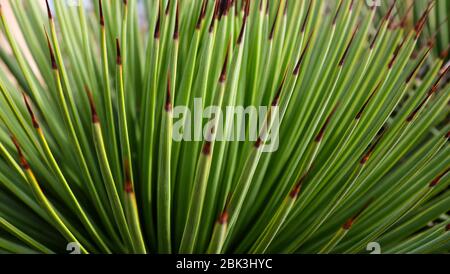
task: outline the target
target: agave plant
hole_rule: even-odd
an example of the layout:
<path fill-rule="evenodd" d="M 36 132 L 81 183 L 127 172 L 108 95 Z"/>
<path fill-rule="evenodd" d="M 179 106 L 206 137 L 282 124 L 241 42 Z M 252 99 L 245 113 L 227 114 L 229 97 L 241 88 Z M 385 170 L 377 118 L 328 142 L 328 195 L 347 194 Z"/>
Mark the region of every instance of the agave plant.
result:
<path fill-rule="evenodd" d="M 393 6 L 370 7 L 363 1 L 178 0 L 46 1 L 7 0 L 14 15 L 0 11 L 2 33 L 7 43 L 0 47 L 1 68 L 0 85 L 0 253 L 45 253 L 66 252 L 67 247 L 77 247 L 81 253 L 363 253 L 375 245 L 384 253 L 437 253 L 450 251 L 450 162 L 449 87 L 446 82 L 445 56 L 432 56 L 433 43 L 421 47 L 420 41 L 434 3 L 416 6 L 421 12 L 410 29 L 405 27 Z M 202 106 L 235 107 L 268 106 L 257 140 L 251 140 L 245 117 L 197 119 L 191 125 L 187 110 L 175 116 L 177 106 L 193 108 L 197 98 L 202 98 Z M 207 128 L 208 139 L 192 140 L 174 138 L 199 126 Z M 220 129 L 227 137 L 238 131 L 244 133 L 244 140 L 225 141 L 216 139 Z M 447 10 L 436 9 L 439 13 L 447 16 Z"/>

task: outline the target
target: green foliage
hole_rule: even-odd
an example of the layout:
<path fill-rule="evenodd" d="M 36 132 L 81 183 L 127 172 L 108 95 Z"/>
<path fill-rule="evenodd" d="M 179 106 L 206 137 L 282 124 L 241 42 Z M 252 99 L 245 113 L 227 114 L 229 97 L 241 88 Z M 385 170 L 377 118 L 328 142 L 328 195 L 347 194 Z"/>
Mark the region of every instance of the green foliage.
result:
<path fill-rule="evenodd" d="M 450 206 L 449 87 L 446 82 L 448 66 L 421 42 L 423 31 L 448 15 L 448 10 L 439 8 L 445 1 L 416 4 L 410 29 L 401 22 L 404 9 L 383 5 L 378 9 L 367 8 L 365 1 L 209 0 L 88 1 L 94 9 L 86 9 L 83 0 L 76 6 L 68 6 L 65 1 L 56 1 L 46 16 L 45 1 L 11 0 L 14 16 L 0 12 L 2 33 L 9 46 L 0 47 L 1 70 L 0 81 L 0 253 L 45 253 L 64 252 L 68 243 L 78 242 L 83 253 L 365 253 L 368 243 L 379 242 L 383 253 L 440 253 L 450 251 Z M 279 149 L 272 153 L 263 153 L 264 137 L 255 141 L 174 141 L 175 106 L 194 107 L 194 98 L 202 98 L 205 106 L 278 106 L 280 115 Z M 447 47 L 449 37 L 442 35 L 437 46 L 439 53 Z M 272 112 L 265 117 L 269 131 L 273 126 Z M 232 132 L 233 121 L 226 120 L 225 132 Z M 14 17 L 18 24 L 18 30 L 11 29 Z M 435 16 L 430 16 L 428 7 L 434 7 Z"/>

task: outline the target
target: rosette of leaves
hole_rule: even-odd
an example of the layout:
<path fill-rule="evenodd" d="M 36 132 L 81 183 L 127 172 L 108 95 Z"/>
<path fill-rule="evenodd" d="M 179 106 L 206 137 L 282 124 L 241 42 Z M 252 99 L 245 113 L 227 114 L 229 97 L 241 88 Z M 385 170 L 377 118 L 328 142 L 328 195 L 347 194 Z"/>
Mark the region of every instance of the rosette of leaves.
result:
<path fill-rule="evenodd" d="M 377 21 L 379 9 L 367 7 L 364 1 L 316 1 L 220 0 L 78 1 L 69 5 L 64 1 L 30 1 L 10 0 L 14 16 L 0 12 L 2 36 L 8 43 L 1 47 L 0 102 L 0 253 L 64 253 L 69 243 L 78 245 L 82 253 L 365 253 L 369 243 L 377 242 L 383 253 L 441 253 L 450 250 L 449 131 L 449 87 L 445 81 L 448 70 L 442 57 L 432 57 L 433 42 L 423 47 L 419 41 L 431 18 L 428 6 L 418 8 L 422 15 L 415 18 L 413 28 L 404 28 L 391 5 Z M 262 146 L 270 146 L 262 136 L 255 141 L 173 141 L 173 125 L 181 119 L 172 115 L 175 106 L 193 106 L 195 98 L 202 98 L 205 106 L 273 106 L 279 113 L 279 148 L 273 153 L 262 152 Z M 269 112 L 265 118 L 267 131 L 273 130 L 274 112 Z M 224 131 L 229 134 L 236 126 L 232 119 L 224 121 Z M 15 19 L 18 29 L 10 27 Z"/>

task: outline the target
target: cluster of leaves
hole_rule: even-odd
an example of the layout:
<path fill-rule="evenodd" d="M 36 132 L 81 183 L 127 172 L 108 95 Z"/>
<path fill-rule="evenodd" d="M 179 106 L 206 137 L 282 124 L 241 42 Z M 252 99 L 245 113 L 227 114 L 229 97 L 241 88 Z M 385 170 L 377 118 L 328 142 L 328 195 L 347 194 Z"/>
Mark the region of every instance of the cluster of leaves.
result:
<path fill-rule="evenodd" d="M 420 19 L 424 10 L 430 7 L 428 18 L 424 30 L 424 35 L 421 36 L 420 41 L 422 44 L 433 43 L 435 44 L 434 50 L 436 55 L 444 54 L 440 57 L 448 60 L 448 55 L 446 54 L 449 49 L 450 37 L 450 23 L 447 16 L 450 14 L 450 3 L 445 0 L 435 0 L 431 1 L 423 0 L 418 1 L 410 0 L 405 0 L 401 1 L 395 0 L 384 0 L 379 10 L 379 15 L 381 18 L 391 4 L 395 4 L 394 14 L 399 17 L 399 21 L 403 26 L 405 28 L 413 28 L 415 23 Z"/>
<path fill-rule="evenodd" d="M 416 8 L 421 12 L 411 28 L 405 28 L 391 6 L 384 10 L 366 7 L 365 1 L 342 0 L 336 1 L 203 0 L 91 1 L 93 10 L 87 11 L 82 0 L 78 6 L 67 6 L 65 1 L 55 1 L 45 14 L 45 1 L 11 0 L 11 5 L 25 44 L 18 43 L 18 34 L 11 31 L 12 18 L 0 12 L 2 32 L 10 47 L 0 49 L 0 58 L 3 62 L 0 85 L 0 253 L 43 253 L 64 252 L 68 242 L 77 242 L 83 253 L 364 253 L 368 243 L 377 241 L 385 253 L 429 253 L 450 251 L 450 174 L 450 127 L 448 120 L 450 93 L 446 80 L 448 69 L 443 58 L 431 57 L 432 43 L 422 47 L 419 41 L 435 3 Z M 275 153 L 262 153 L 263 137 L 254 142 L 173 141 L 173 106 L 193 106 L 195 98 L 203 98 L 204 106 L 278 106 L 280 119 L 279 148 Z M 225 121 L 225 132 L 230 134 L 234 125 L 233 119 Z M 270 131 L 273 117 L 270 111 L 265 118 Z M 25 49 L 32 53 L 30 59 L 25 56 Z"/>

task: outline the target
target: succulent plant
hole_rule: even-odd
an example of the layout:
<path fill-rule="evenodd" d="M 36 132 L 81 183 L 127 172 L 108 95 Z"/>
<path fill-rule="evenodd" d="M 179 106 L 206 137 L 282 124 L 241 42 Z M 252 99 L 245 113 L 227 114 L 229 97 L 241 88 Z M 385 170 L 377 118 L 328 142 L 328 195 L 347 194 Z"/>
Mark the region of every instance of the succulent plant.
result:
<path fill-rule="evenodd" d="M 383 253 L 441 253 L 450 251 L 450 158 L 449 91 L 445 53 L 437 58 L 431 53 L 435 43 L 423 45 L 419 42 L 429 21 L 431 4 L 414 7 L 420 14 L 407 29 L 394 6 L 368 7 L 365 1 L 174 0 L 52 1 L 32 1 L 10 0 L 14 16 L 0 9 L 1 32 L 6 41 L 0 49 L 0 253 L 58 253 L 75 246 L 83 253 L 366 253 L 374 245 Z M 249 112 L 243 117 L 194 118 L 191 125 L 188 111 L 177 112 L 179 105 L 194 109 L 198 97 L 204 107 L 269 107 L 256 140 L 250 139 Z M 175 136 L 207 127 L 207 138 L 178 140 Z M 217 140 L 219 129 L 228 137 L 236 131 L 244 134 L 244 140 Z M 437 13 L 447 16 L 448 10 Z"/>

